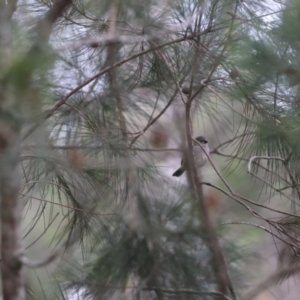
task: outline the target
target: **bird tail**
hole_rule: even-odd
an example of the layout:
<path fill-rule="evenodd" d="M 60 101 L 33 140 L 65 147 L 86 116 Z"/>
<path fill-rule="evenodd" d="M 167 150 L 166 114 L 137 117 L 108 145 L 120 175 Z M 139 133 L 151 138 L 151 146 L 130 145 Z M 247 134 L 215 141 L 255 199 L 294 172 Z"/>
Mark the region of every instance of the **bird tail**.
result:
<path fill-rule="evenodd" d="M 172 176 L 179 177 L 183 174 L 185 170 L 183 168 L 179 168 L 179 169 L 175 171 L 172 175 Z"/>

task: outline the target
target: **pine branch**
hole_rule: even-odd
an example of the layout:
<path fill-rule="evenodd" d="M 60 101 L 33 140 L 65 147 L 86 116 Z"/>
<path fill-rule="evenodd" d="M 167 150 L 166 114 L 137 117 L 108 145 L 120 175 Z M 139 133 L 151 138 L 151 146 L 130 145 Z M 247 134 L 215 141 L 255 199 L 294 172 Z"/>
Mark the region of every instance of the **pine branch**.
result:
<path fill-rule="evenodd" d="M 140 52 L 127 57 L 117 62 L 112 65 L 105 68 L 86 80 L 75 88 L 60 100 L 55 103 L 51 109 L 47 111 L 44 115 L 40 116 L 41 120 L 31 127 L 24 136 L 24 140 L 30 136 L 41 124 L 50 117 L 72 96 L 84 87 L 96 79 L 100 78 L 104 74 L 134 59 L 158 49 L 187 40 L 193 37 L 182 37 L 174 40 Z"/>
<path fill-rule="evenodd" d="M 216 279 L 218 280 L 219 290 L 220 294 L 226 295 L 229 291 L 233 299 L 237 299 L 227 268 L 226 264 L 219 242 L 218 238 L 214 229 L 213 225 L 208 209 L 207 205 L 204 200 L 203 190 L 202 189 L 201 180 L 198 175 L 193 156 L 192 145 L 192 141 L 190 125 L 190 114 L 191 104 L 193 99 L 191 96 L 188 100 L 186 104 L 186 131 L 188 146 L 187 158 L 188 164 L 188 172 L 190 176 L 193 188 L 196 193 L 198 202 L 203 216 L 204 227 L 206 232 L 206 236 L 208 244 L 212 253 L 213 259 L 212 263 L 215 274 Z"/>

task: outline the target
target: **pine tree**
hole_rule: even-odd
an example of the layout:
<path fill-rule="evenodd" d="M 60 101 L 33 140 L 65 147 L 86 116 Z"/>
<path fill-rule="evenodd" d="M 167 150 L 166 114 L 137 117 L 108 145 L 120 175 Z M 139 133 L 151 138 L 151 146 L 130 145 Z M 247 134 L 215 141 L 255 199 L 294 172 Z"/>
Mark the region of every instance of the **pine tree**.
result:
<path fill-rule="evenodd" d="M 194 0 L 148 1 L 135 0 L 91 1 L 76 0 L 30 1 L 2 0 L 0 4 L 0 125 L 1 268 L 3 299 L 164 299 L 252 299 L 266 289 L 298 272 L 298 223 L 300 138 L 298 132 L 299 99 L 298 36 L 300 5 L 296 0 L 280 5 L 277 1 L 198 1 Z M 251 275 L 247 265 L 253 256 L 242 246 L 254 228 L 260 229 L 282 244 L 278 253 L 278 270 L 253 289 L 249 290 Z M 196 169 L 192 147 L 199 135 L 206 135 L 211 149 L 205 168 Z M 187 159 L 186 172 L 179 180 L 171 176 L 183 155 Z M 238 235 L 239 225 L 248 225 L 250 229 Z"/>

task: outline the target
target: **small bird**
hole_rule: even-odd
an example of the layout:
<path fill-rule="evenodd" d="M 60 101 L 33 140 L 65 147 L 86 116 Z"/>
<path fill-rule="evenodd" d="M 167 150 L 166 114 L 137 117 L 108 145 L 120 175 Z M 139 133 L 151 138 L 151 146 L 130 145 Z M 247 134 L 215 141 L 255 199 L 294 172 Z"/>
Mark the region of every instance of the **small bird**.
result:
<path fill-rule="evenodd" d="M 230 78 L 235 79 L 240 75 L 238 70 L 235 68 L 233 68 L 230 72 L 229 74 Z"/>
<path fill-rule="evenodd" d="M 207 160 L 207 157 L 200 146 L 194 142 L 193 143 L 193 152 L 195 164 L 197 168 L 200 168 L 204 166 Z M 187 162 L 185 158 L 183 158 L 181 162 L 181 167 L 172 174 L 172 176 L 180 177 L 185 171 L 187 167 Z M 209 154 L 209 151 L 208 142 L 206 138 L 202 136 L 198 136 L 200 137 L 196 137 L 196 140 L 201 143 L 201 144 L 204 148 L 207 154 Z"/>
<path fill-rule="evenodd" d="M 185 86 L 182 88 L 182 93 L 186 95 L 189 95 L 190 91 L 189 87 Z"/>

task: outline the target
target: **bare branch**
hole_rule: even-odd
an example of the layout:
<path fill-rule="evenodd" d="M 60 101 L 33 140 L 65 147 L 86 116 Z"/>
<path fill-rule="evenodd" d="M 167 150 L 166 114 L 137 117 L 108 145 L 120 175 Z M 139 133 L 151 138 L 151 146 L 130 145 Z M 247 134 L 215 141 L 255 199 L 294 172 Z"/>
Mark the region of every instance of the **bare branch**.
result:
<path fill-rule="evenodd" d="M 159 288 L 155 288 L 150 287 L 152 288 L 144 288 L 141 290 L 149 290 L 158 291 L 163 293 L 174 294 L 181 294 L 200 295 L 206 295 L 217 296 L 225 300 L 230 300 L 230 298 L 223 294 L 219 292 L 202 292 L 190 289 L 179 289 L 175 290 Z"/>
<path fill-rule="evenodd" d="M 285 159 L 284 159 L 280 157 L 276 157 L 262 156 L 254 156 L 250 158 L 248 164 L 248 173 L 254 176 L 256 176 L 251 170 L 252 165 L 253 161 L 257 159 L 274 160 L 279 160 L 283 162 L 285 162 Z"/>
<path fill-rule="evenodd" d="M 108 216 L 117 215 L 114 213 L 102 213 L 86 210 L 74 207 L 73 207 L 59 203 L 51 201 L 44 199 L 39 198 L 32 196 L 29 197 L 32 198 L 32 199 L 48 203 L 55 205 L 57 205 L 61 207 L 63 207 L 76 211 L 87 213 L 92 215 L 101 216 Z M 28 195 L 21 193 L 20 193 L 21 195 L 26 196 Z"/>
<path fill-rule="evenodd" d="M 192 98 L 189 98 L 186 104 L 186 130 L 188 146 L 187 160 L 188 164 L 188 174 L 190 177 L 191 184 L 193 188 L 196 193 L 198 202 L 203 216 L 204 227 L 206 232 L 207 242 L 210 249 L 212 253 L 213 259 L 213 268 L 218 282 L 220 293 L 225 295 L 230 292 L 233 299 L 237 299 L 227 268 L 226 264 L 218 238 L 214 229 L 213 225 L 208 209 L 207 205 L 204 200 L 204 197 L 200 178 L 199 178 L 193 157 L 192 144 L 191 132 L 190 125 L 190 110 L 191 106 Z M 208 158 L 209 154 L 205 152 L 204 148 L 201 146 Z"/>
<path fill-rule="evenodd" d="M 150 127 L 161 117 L 172 103 L 174 100 L 177 94 L 177 90 L 176 89 L 174 93 L 168 102 L 158 115 L 148 123 L 142 131 L 134 138 L 133 139 L 130 144 L 130 147 L 132 147 L 132 146 L 140 136 L 146 132 L 149 128 Z"/>
<path fill-rule="evenodd" d="M 57 213 L 51 221 L 44 230 L 33 242 L 28 245 L 25 249 L 26 250 L 30 248 L 32 246 L 46 233 L 57 217 L 58 217 L 59 213 Z"/>
<path fill-rule="evenodd" d="M 202 146 L 197 140 L 193 139 L 195 143 L 197 143 L 202 149 L 207 156 L 208 159 L 211 165 L 214 169 L 218 176 L 230 192 L 231 195 L 247 202 L 263 208 L 267 209 L 271 211 L 278 212 L 278 213 L 299 218 L 299 216 L 298 215 L 289 213 L 266 206 L 253 201 L 245 197 L 239 195 L 235 193 L 218 170 L 215 165 L 212 161 L 210 157 Z M 288 196 L 283 193 L 281 192 L 283 191 L 277 190 L 281 193 L 286 197 L 289 198 Z M 212 186 L 214 186 L 213 185 L 209 183 L 205 183 Z M 281 160 L 284 160 L 280 158 L 278 158 Z"/>

